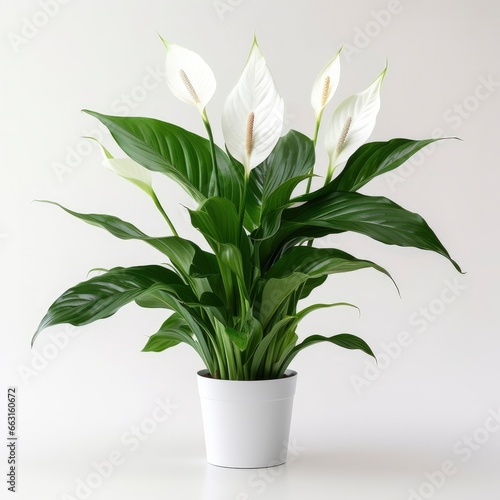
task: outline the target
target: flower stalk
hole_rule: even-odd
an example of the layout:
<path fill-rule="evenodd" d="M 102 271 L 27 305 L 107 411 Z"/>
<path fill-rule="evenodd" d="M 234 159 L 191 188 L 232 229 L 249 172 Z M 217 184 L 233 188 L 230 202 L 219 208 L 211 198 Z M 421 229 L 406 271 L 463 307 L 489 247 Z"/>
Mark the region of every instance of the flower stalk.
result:
<path fill-rule="evenodd" d="M 214 140 L 211 126 L 205 109 L 204 108 L 202 116 L 203 121 L 208 137 L 210 145 L 210 149 L 212 165 L 212 170 L 214 173 L 216 185 L 216 191 L 218 196 L 222 195 L 220 184 L 216 157 L 215 144 Z"/>

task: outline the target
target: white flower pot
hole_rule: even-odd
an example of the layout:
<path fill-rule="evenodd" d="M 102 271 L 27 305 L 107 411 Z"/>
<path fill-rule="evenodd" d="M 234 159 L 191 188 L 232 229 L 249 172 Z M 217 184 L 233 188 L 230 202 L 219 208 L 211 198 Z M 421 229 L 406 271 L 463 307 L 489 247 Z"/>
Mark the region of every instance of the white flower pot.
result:
<path fill-rule="evenodd" d="M 208 376 L 208 370 L 200 370 L 198 374 L 198 382 L 204 426 L 207 460 L 212 465 L 235 468 L 259 468 L 280 465 L 286 462 L 292 410 L 297 377 L 297 372 L 287 370 L 284 378 L 269 380 L 247 381 L 234 381 L 214 379 Z"/>

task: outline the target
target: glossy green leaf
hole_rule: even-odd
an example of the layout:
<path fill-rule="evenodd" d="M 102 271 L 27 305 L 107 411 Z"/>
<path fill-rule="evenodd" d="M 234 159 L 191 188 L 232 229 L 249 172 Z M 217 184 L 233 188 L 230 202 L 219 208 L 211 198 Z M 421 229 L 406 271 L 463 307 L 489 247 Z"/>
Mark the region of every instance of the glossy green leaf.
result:
<path fill-rule="evenodd" d="M 214 361 L 214 337 L 210 327 L 204 320 L 202 313 L 198 311 L 197 307 L 190 306 L 187 302 L 185 297 L 180 297 L 164 287 L 154 286 L 141 297 L 142 299 L 158 305 L 163 304 L 164 307 L 172 310 L 180 316 L 188 326 L 192 335 L 197 340 L 191 344 L 198 353 L 209 370 L 212 374 L 215 368 Z"/>
<path fill-rule="evenodd" d="M 150 118 L 110 116 L 87 110 L 83 111 L 100 120 L 109 130 L 116 142 L 128 156 L 147 169 L 165 174 L 180 184 L 196 201 L 201 202 L 207 198 L 219 195 L 232 201 L 236 207 L 240 207 L 240 202 L 243 183 L 243 171 L 231 163 L 227 155 L 215 145 L 217 170 L 213 169 L 210 148 L 210 142 L 206 139 L 175 125 Z M 217 192 L 216 174 L 218 175 L 221 193 Z"/>
<path fill-rule="evenodd" d="M 285 136 L 281 137 L 270 156 L 262 163 L 250 172 L 249 191 L 247 202 L 247 212 L 251 217 L 255 227 L 259 225 L 262 213 L 268 213 L 288 202 L 295 186 L 311 171 L 315 161 L 314 148 L 312 141 L 302 134 L 294 130 L 290 130 Z M 278 190 L 282 191 L 278 198 L 272 196 Z M 299 178 L 294 182 L 288 182 L 295 178 Z M 283 187 L 286 182 L 288 187 Z"/>
<path fill-rule="evenodd" d="M 304 175 L 295 177 L 286 181 L 270 195 L 262 209 L 261 218 L 261 225 L 252 235 L 255 240 L 260 240 L 268 238 L 273 235 L 279 230 L 281 223 L 281 216 L 283 211 L 290 203 L 291 196 L 294 190 L 300 182 L 311 177 L 310 175 Z"/>
<path fill-rule="evenodd" d="M 454 261 L 432 230 L 420 215 L 408 211 L 385 197 L 374 197 L 352 192 L 335 192 L 310 200 L 299 207 L 287 209 L 283 212 L 283 222 L 280 230 L 268 241 L 261 248 L 263 260 L 269 258 L 279 250 L 291 245 L 294 241 L 320 237 L 325 235 L 348 231 L 358 232 L 386 244 L 410 247 L 433 251 L 449 259 L 456 269 L 460 271 L 458 264 Z"/>
<path fill-rule="evenodd" d="M 258 295 L 254 303 L 256 317 L 265 328 L 271 319 L 293 292 L 299 288 L 308 278 L 307 274 L 297 272 L 293 272 L 281 277 L 275 278 L 269 277 L 265 280 L 262 286 L 262 290 Z"/>
<path fill-rule="evenodd" d="M 262 278 L 261 290 L 258 312 L 258 317 L 265 326 L 283 303 L 293 293 L 300 290 L 303 284 L 312 279 L 321 278 L 326 275 L 353 271 L 368 268 L 372 268 L 386 275 L 392 279 L 385 269 L 370 261 L 357 259 L 351 255 L 336 249 L 323 248 L 319 249 L 312 247 L 303 246 L 289 249 L 271 268 Z M 295 300 L 298 301 L 302 296 L 298 295 Z"/>
<path fill-rule="evenodd" d="M 300 289 L 300 293 L 298 299 L 299 300 L 303 299 L 309 296 L 316 288 L 320 286 L 325 282 L 328 276 L 326 275 L 315 278 L 312 278 L 307 280 Z"/>
<path fill-rule="evenodd" d="M 317 343 L 328 342 L 350 350 L 360 350 L 376 359 L 376 358 L 372 350 L 366 342 L 360 338 L 351 334 L 340 334 L 330 337 L 326 337 L 319 335 L 313 335 L 308 337 L 298 345 L 294 347 L 284 361 L 280 369 L 280 376 L 283 376 L 286 369 L 294 358 L 300 351 Z"/>
<path fill-rule="evenodd" d="M 393 170 L 401 165 L 424 147 L 441 139 L 414 140 L 404 139 L 393 139 L 386 142 L 374 142 L 363 145 L 349 158 L 345 167 L 340 173 L 331 183 L 330 190 L 335 191 L 356 191 L 377 176 Z"/>
<path fill-rule="evenodd" d="M 218 275 L 219 271 L 218 265 L 214 255 L 208 252 L 204 251 L 191 241 L 176 236 L 160 237 L 152 237 L 145 234 L 132 224 L 112 215 L 102 214 L 84 214 L 73 211 L 57 203 L 43 200 L 38 201 L 55 205 L 59 207 L 71 215 L 89 224 L 106 230 L 119 239 L 128 240 L 139 240 L 147 243 L 155 248 L 168 257 L 176 268 L 185 276 L 191 276 L 195 278 L 200 276 L 204 277 Z"/>
<path fill-rule="evenodd" d="M 263 337 L 263 331 L 261 323 L 250 313 L 247 317 L 245 322 L 243 326 L 244 331 L 247 333 L 248 339 L 248 343 L 246 348 L 244 352 L 242 352 L 242 363 L 246 364 L 248 360 L 252 359 L 256 349 Z"/>
<path fill-rule="evenodd" d="M 314 304 L 310 306 L 305 308 L 296 314 L 298 321 L 300 321 L 309 314 L 317 310 L 326 308 L 339 307 L 343 306 L 347 307 L 351 307 L 357 309 L 359 314 L 359 308 L 352 304 L 344 302 L 339 302 L 335 303 L 331 303 L 327 304 L 323 303 Z"/>
<path fill-rule="evenodd" d="M 233 205 L 226 199 L 213 197 L 207 200 L 195 211 L 190 211 L 192 225 L 199 230 L 204 236 L 216 254 L 220 255 L 223 248 L 221 245 L 229 244 L 239 249 L 242 258 L 245 263 L 244 270 L 249 273 L 251 268 L 245 264 L 250 262 L 251 251 L 251 244 L 249 239 L 245 232 L 241 230 L 238 215 Z"/>
<path fill-rule="evenodd" d="M 191 219 L 193 226 L 197 228 L 205 237 L 214 250 L 218 250 L 218 245 L 226 243 L 239 247 L 240 237 L 239 221 L 238 214 L 234 206 L 226 199 L 213 197 L 207 200 L 196 210 L 190 210 Z"/>
<path fill-rule="evenodd" d="M 234 329 L 235 328 L 225 327 L 225 333 L 238 349 L 241 351 L 245 350 L 248 344 L 249 338 L 248 334 L 244 332 Z"/>
<path fill-rule="evenodd" d="M 191 331 L 184 319 L 177 313 L 173 313 L 162 325 L 158 331 L 150 337 L 144 348 L 141 350 L 144 352 L 159 352 L 175 346 L 182 342 L 184 342 L 192 346 L 193 342 Z"/>
<path fill-rule="evenodd" d="M 158 285 L 171 290 L 185 286 L 180 277 L 175 273 L 161 266 L 150 265 L 125 268 L 117 267 L 104 274 L 80 283 L 63 293 L 51 306 L 39 325 L 32 342 L 36 339 L 41 330 L 50 326 L 66 323 L 76 326 L 85 325 L 94 321 L 108 317 L 114 314 L 117 310 L 148 292 L 153 287 Z"/>
<path fill-rule="evenodd" d="M 347 253 L 340 250 L 328 248 L 318 248 L 305 246 L 289 248 L 283 255 L 263 277 L 264 281 L 271 278 L 282 278 L 293 273 L 301 273 L 307 275 L 308 278 L 315 278 L 325 275 L 348 272 L 368 268 L 372 268 L 390 277 L 390 274 L 382 267 L 370 261 L 358 259 Z"/>
<path fill-rule="evenodd" d="M 236 246 L 229 244 L 220 244 L 219 255 L 221 266 L 227 267 L 229 269 L 233 272 L 238 282 L 240 293 L 247 301 L 249 298 L 247 283 L 248 274 L 248 266 L 244 265 L 240 250 Z M 245 268 L 247 269 L 247 273 L 245 273 Z"/>
<path fill-rule="evenodd" d="M 251 379 L 256 379 L 258 376 L 270 346 L 275 340 L 276 336 L 282 334 L 294 321 L 295 317 L 291 316 L 288 316 L 275 323 L 268 334 L 264 336 L 257 346 L 254 354 L 251 359 L 250 368 L 250 375 Z"/>

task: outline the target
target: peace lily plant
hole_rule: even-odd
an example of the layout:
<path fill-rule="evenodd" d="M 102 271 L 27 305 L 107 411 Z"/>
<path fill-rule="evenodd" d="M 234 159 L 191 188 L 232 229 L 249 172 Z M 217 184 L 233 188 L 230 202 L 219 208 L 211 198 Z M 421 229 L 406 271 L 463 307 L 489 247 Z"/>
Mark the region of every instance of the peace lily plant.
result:
<path fill-rule="evenodd" d="M 81 326 L 109 316 L 131 301 L 145 308 L 166 308 L 168 318 L 148 340 L 143 350 L 160 352 L 185 342 L 197 352 L 213 378 L 235 380 L 279 379 L 300 350 L 322 341 L 375 356 L 365 341 L 347 332 L 327 337 L 315 334 L 299 340 L 297 325 L 307 315 L 321 308 L 352 305 L 345 303 L 319 303 L 302 309 L 299 304 L 330 275 L 371 268 L 390 277 L 387 271 L 375 263 L 334 248 L 315 247 L 315 239 L 352 230 L 386 244 L 430 250 L 444 256 L 461 271 L 424 219 L 386 198 L 361 194 L 357 191 L 374 178 L 395 169 L 435 139 L 413 140 L 400 138 L 382 142 L 366 143 L 375 125 L 386 68 L 364 91 L 344 99 L 333 112 L 324 132 L 328 166 L 315 170 L 315 150 L 323 114 L 339 83 L 341 50 L 323 68 L 313 84 L 311 102 L 316 120 L 312 139 L 293 129 L 283 136 L 284 104 L 264 58 L 255 39 L 238 82 L 225 101 L 221 123 L 226 151 L 215 144 L 206 108 L 216 90 L 216 81 L 212 70 L 197 53 L 163 40 L 166 50 L 166 81 L 174 96 L 198 109 L 209 138 L 204 138 L 175 125 L 151 118 L 111 116 L 84 110 L 104 124 L 127 157 L 115 158 L 102 146 L 106 166 L 144 191 L 164 217 L 168 236 L 150 237 L 132 224 L 111 215 L 78 213 L 63 207 L 66 212 L 123 240 L 142 240 L 166 256 L 170 264 L 112 268 L 67 290 L 52 304 L 39 326 L 33 340 L 43 328 L 63 323 Z M 211 250 L 205 250 L 185 237 L 172 222 L 153 188 L 151 172 L 161 172 L 182 186 L 199 206 L 189 211 L 192 227 L 202 234 Z M 322 174 L 325 178 L 324 186 L 311 192 L 311 178 Z"/>

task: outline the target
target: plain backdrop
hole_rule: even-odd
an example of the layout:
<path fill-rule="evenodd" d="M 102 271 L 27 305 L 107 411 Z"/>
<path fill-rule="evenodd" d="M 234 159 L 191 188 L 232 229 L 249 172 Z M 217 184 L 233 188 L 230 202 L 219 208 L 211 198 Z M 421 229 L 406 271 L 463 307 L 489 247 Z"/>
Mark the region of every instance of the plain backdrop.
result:
<path fill-rule="evenodd" d="M 312 493 L 316 499 L 497 499 L 500 495 L 500 372 L 498 228 L 500 69 L 498 57 L 500 5 L 496 0 L 386 0 L 347 2 L 320 0 L 107 0 L 30 0 L 2 3 L 1 30 L 0 130 L 1 402 L 0 436 L 6 435 L 7 386 L 18 389 L 18 497 L 24 500 L 72 499 L 301 499 Z M 38 199 L 54 200 L 78 211 L 115 214 L 156 235 L 168 234 L 161 218 L 143 193 L 102 167 L 99 149 L 82 136 L 94 135 L 119 154 L 112 140 L 82 108 L 113 114 L 156 117 L 204 134 L 197 110 L 175 99 L 163 80 L 164 49 L 158 35 L 202 54 L 214 71 L 219 87 L 208 108 L 217 141 L 221 144 L 220 117 L 225 97 L 238 79 L 255 33 L 286 104 L 286 126 L 311 135 L 314 124 L 309 91 L 318 72 L 343 43 L 341 83 L 324 119 L 342 99 L 367 87 L 389 61 L 382 92 L 382 107 L 371 140 L 456 136 L 463 140 L 440 141 L 393 174 L 370 183 L 362 192 L 386 196 L 425 218 L 467 274 L 459 275 L 447 260 L 429 252 L 385 246 L 358 235 L 327 238 L 317 244 L 332 245 L 387 267 L 401 289 L 401 298 L 389 280 L 369 270 L 329 279 L 310 301 L 348 301 L 360 306 L 361 316 L 349 309 L 320 310 L 301 325 L 300 334 L 353 332 L 365 339 L 379 356 L 378 369 L 364 354 L 322 344 L 302 352 L 291 366 L 299 372 L 288 465 L 267 471 L 233 471 L 206 466 L 195 373 L 203 367 L 194 352 L 183 346 L 160 354 L 139 352 L 164 319 L 163 314 L 130 305 L 111 318 L 82 328 L 59 326 L 45 331 L 31 350 L 30 338 L 51 302 L 67 288 L 85 279 L 90 269 L 164 262 L 161 255 L 137 242 L 124 242 L 71 217 L 54 206 L 32 202 Z M 187 195 L 166 178 L 155 175 L 155 185 L 181 234 L 201 241 L 189 228 L 185 206 L 193 206 Z M 324 175 L 325 157 L 320 134 L 317 174 Z M 3 442 L 0 471 L 7 470 L 7 450 Z M 7 483 L 2 479 L 0 498 L 8 498 Z"/>

